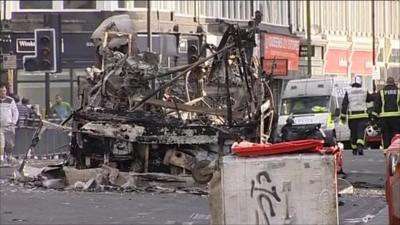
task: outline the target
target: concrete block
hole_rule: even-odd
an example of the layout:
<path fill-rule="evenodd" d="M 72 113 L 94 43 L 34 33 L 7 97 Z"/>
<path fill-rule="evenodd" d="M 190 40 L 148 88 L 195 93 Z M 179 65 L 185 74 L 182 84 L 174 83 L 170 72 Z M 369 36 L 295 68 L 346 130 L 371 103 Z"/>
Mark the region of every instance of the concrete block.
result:
<path fill-rule="evenodd" d="M 250 158 L 231 156 L 227 156 L 223 158 L 222 172 L 221 176 L 223 213 L 223 224 L 312 224 L 327 225 L 338 224 L 337 189 L 335 165 L 334 156 L 322 156 L 318 154 L 292 154 L 290 155 L 282 155 L 263 157 Z"/>

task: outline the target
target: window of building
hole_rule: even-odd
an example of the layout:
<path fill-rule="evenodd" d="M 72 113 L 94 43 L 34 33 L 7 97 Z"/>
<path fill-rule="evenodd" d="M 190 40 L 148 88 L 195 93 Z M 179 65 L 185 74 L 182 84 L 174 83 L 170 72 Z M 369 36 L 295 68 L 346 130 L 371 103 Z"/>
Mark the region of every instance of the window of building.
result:
<path fill-rule="evenodd" d="M 240 19 L 240 12 L 241 10 L 239 6 L 239 2 L 235 1 L 231 3 L 233 3 L 234 17 L 232 18 L 236 19 Z"/>
<path fill-rule="evenodd" d="M 229 10 L 229 17 L 230 19 L 234 19 L 236 15 L 235 9 L 234 2 L 230 1 Z"/>
<path fill-rule="evenodd" d="M 53 5 L 52 0 L 34 0 L 36 1 L 28 0 L 20 0 L 19 5 L 20 3 L 20 9 L 52 9 L 53 7 Z"/>
<path fill-rule="evenodd" d="M 134 3 L 134 8 L 147 8 L 147 0 L 135 0 Z"/>
<path fill-rule="evenodd" d="M 118 8 L 147 8 L 147 0 L 138 0 L 132 1 L 122 0 L 118 0 Z M 159 3 L 161 2 L 155 2 L 150 4 L 153 5 L 152 8 L 158 8 L 153 6 L 159 6 Z"/>
<path fill-rule="evenodd" d="M 200 16 L 204 16 L 206 15 L 205 10 L 206 12 L 206 2 L 204 1 L 199 1 L 199 12 Z"/>
<path fill-rule="evenodd" d="M 124 0 L 118 0 L 118 8 L 127 8 L 127 2 Z"/>
<path fill-rule="evenodd" d="M 75 0 L 64 0 L 63 3 L 64 10 L 65 9 L 96 9 L 96 1 L 86 0 L 77 1 Z"/>
<path fill-rule="evenodd" d="M 196 11 L 198 7 L 198 3 L 194 1 L 190 1 L 189 3 L 188 1 L 188 8 L 189 14 L 193 16 L 197 16 L 197 12 Z"/>

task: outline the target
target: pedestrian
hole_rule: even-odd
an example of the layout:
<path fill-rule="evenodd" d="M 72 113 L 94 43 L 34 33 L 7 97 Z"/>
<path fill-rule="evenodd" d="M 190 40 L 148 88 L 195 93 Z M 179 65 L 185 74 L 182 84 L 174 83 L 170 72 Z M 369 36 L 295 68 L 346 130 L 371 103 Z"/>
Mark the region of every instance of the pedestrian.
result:
<path fill-rule="evenodd" d="M 365 144 L 364 135 L 365 129 L 367 125 L 368 119 L 367 107 L 367 102 L 370 102 L 374 100 L 373 95 L 369 94 L 367 90 L 362 87 L 362 78 L 356 75 L 350 89 L 346 91 L 342 104 L 340 119 L 344 124 L 347 115 L 349 130 L 350 128 L 350 137 L 351 147 L 353 155 L 363 155 L 363 151 Z"/>
<path fill-rule="evenodd" d="M 52 106 L 50 111 L 51 115 L 54 115 L 62 120 L 64 120 L 72 113 L 72 109 L 69 103 L 63 101 L 62 97 L 58 94 L 55 97 L 55 104 L 53 105 Z"/>
<path fill-rule="evenodd" d="M 17 107 L 13 98 L 7 96 L 7 89 L 5 85 L 0 85 L 0 161 L 3 163 L 6 159 L 9 163 L 12 158 L 12 154 L 14 146 L 15 138 L 15 126 L 17 122 L 19 114 Z"/>
<path fill-rule="evenodd" d="M 17 125 L 19 126 L 17 127 L 23 126 L 27 124 L 27 119 L 29 118 L 31 111 L 30 109 L 27 105 L 22 103 L 22 101 L 20 101 L 20 97 L 17 95 L 15 95 L 14 98 L 18 111 L 19 115 Z"/>
<path fill-rule="evenodd" d="M 21 101 L 22 104 L 30 109 L 31 109 L 32 105 L 31 106 L 29 98 L 23 97 Z"/>
<path fill-rule="evenodd" d="M 383 146 L 385 149 L 389 147 L 391 140 L 395 134 L 400 134 L 400 90 L 396 85 L 393 77 L 388 77 L 385 85 L 382 90 L 379 91 L 376 98 L 374 106 L 374 112 L 372 113 L 375 118 L 379 118 L 379 123 L 381 127 L 382 136 L 383 142 Z"/>

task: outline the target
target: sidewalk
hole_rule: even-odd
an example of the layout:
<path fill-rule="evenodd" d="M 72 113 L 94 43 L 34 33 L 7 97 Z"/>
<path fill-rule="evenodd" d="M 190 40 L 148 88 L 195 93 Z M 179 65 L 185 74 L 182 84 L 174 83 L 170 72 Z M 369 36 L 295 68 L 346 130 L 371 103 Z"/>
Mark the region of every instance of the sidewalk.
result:
<path fill-rule="evenodd" d="M 381 210 L 376 216 L 366 223 L 366 224 L 371 225 L 387 225 L 389 224 L 388 217 L 388 208 L 387 206 Z"/>

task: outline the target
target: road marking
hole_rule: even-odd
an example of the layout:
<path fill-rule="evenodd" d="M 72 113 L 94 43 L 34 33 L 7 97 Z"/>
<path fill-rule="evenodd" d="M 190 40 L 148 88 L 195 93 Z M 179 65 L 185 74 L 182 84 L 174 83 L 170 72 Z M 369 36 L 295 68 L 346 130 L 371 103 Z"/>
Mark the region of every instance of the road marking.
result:
<path fill-rule="evenodd" d="M 209 214 L 205 215 L 207 214 L 193 213 L 190 217 L 190 219 L 195 220 L 208 220 L 210 219 L 210 215 Z"/>
<path fill-rule="evenodd" d="M 345 219 L 344 222 L 347 223 L 366 223 L 371 219 L 375 217 L 375 215 L 371 215 L 369 214 L 364 217 L 360 218 L 355 218 Z"/>

